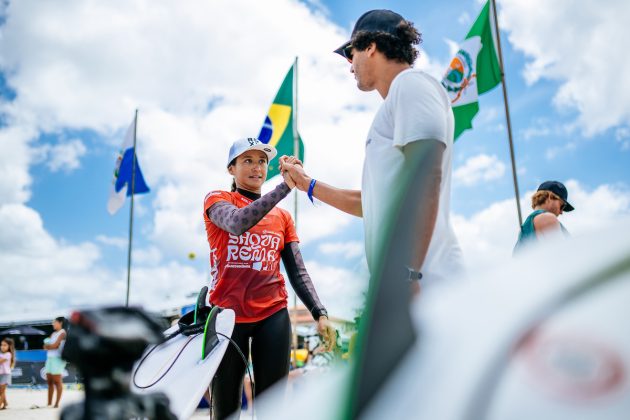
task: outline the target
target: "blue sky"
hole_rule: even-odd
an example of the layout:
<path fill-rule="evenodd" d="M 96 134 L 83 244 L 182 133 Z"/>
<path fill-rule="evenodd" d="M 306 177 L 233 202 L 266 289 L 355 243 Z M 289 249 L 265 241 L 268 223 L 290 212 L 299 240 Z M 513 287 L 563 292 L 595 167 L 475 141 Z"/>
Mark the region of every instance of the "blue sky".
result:
<path fill-rule="evenodd" d="M 93 2 L 4 2 L 0 8 L 0 140 L 6 153 L 0 159 L 0 211 L 8 226 L 0 232 L 0 268 L 14 302 L 0 309 L 0 319 L 26 316 L 25 304 L 36 298 L 45 314 L 79 305 L 120 302 L 124 299 L 128 205 L 114 216 L 107 215 L 106 204 L 116 152 L 135 109 L 139 107 L 138 154 L 151 193 L 136 200 L 133 302 L 157 309 L 178 305 L 207 280 L 207 246 L 201 222 L 201 203 L 206 191 L 230 185 L 222 164 L 231 140 L 257 132 L 272 99 L 295 55 L 300 57 L 300 128 L 306 149 L 306 169 L 315 177 L 340 186 L 359 188 L 362 157 L 362 143 L 381 98 L 357 91 L 347 64 L 330 52 L 348 37 L 355 20 L 369 8 L 390 8 L 414 22 L 424 34 L 419 67 L 440 78 L 452 55 L 452 43 L 462 41 L 482 5 L 478 0 L 436 1 L 271 1 L 261 5 L 244 2 L 191 2 L 185 5 L 140 0 L 103 5 Z M 506 0 L 498 2 L 503 50 L 524 216 L 529 194 L 544 180 L 555 179 L 568 183 L 570 200 L 577 210 L 561 219 L 574 235 L 587 234 L 630 214 L 630 83 L 620 78 L 617 69 L 628 65 L 618 34 L 630 35 L 630 31 L 617 22 L 630 11 L 624 2 L 612 0 L 602 12 L 601 2 L 587 1 L 576 11 L 568 1 L 555 2 Z M 517 224 L 501 87 L 481 97 L 475 128 L 462 136 L 455 145 L 452 210 L 455 227 L 473 270 L 509 256 L 516 234 Z M 366 283 L 363 263 L 361 222 L 322 206 L 312 206 L 301 195 L 298 228 L 307 265 L 324 301 L 340 316 L 349 317 L 360 303 Z"/>

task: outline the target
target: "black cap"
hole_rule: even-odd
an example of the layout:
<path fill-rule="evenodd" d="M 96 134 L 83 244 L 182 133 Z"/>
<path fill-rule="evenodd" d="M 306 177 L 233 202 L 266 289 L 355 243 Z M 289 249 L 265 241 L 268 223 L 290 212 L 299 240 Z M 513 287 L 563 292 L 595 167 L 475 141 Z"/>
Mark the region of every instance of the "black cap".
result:
<path fill-rule="evenodd" d="M 574 207 L 567 202 L 568 197 L 568 193 L 566 188 L 561 182 L 555 181 L 545 181 L 538 187 L 538 191 L 549 191 L 553 193 L 559 197 L 564 201 L 565 205 L 563 212 L 569 212 L 574 210 Z"/>
<path fill-rule="evenodd" d="M 358 31 L 379 32 L 386 32 L 395 36 L 397 33 L 397 28 L 400 23 L 404 21 L 404 18 L 400 15 L 390 10 L 381 9 L 377 10 L 372 10 L 365 13 L 357 20 L 351 35 L 351 40 Z M 333 51 L 344 57 L 343 49 L 350 45 L 351 41 L 349 40 L 337 49 Z"/>

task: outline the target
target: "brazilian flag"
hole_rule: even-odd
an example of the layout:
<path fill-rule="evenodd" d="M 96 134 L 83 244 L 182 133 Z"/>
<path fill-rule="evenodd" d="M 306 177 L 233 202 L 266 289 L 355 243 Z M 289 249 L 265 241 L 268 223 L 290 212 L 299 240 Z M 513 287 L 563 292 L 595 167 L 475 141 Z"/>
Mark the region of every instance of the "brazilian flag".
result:
<path fill-rule="evenodd" d="M 277 158 L 283 155 L 295 155 L 294 147 L 293 126 L 293 90 L 294 64 L 288 71 L 268 112 L 258 138 L 261 142 L 270 144 L 276 148 L 278 152 Z M 278 158 L 269 163 L 267 179 L 269 179 L 279 174 L 279 169 Z M 299 151 L 298 155 L 299 159 L 303 160 L 304 154 L 304 149 L 303 142 L 298 134 Z"/>

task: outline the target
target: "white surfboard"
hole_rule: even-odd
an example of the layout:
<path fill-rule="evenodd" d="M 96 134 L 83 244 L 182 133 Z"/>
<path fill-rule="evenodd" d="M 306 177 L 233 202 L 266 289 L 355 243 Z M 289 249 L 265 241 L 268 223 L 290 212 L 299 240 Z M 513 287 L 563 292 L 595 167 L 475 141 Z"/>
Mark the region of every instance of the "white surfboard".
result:
<path fill-rule="evenodd" d="M 180 419 L 188 419 L 194 412 L 210 383 L 221 361 L 229 343 L 228 339 L 219 335 L 219 342 L 205 360 L 201 360 L 203 339 L 203 333 L 193 337 L 180 335 L 158 346 L 140 365 L 136 363 L 132 372 L 135 376 L 135 383 L 142 388 L 153 383 L 164 374 L 166 375 L 154 385 L 144 389 L 137 387 L 132 380 L 131 388 L 134 393 L 141 394 L 148 394 L 156 392 L 164 392 L 170 400 L 170 410 Z M 235 321 L 234 311 L 230 309 L 225 309 L 217 315 L 216 324 L 216 331 L 231 337 Z M 179 328 L 175 326 L 165 331 L 165 336 L 174 333 Z M 146 354 L 153 347 L 148 347 Z"/>

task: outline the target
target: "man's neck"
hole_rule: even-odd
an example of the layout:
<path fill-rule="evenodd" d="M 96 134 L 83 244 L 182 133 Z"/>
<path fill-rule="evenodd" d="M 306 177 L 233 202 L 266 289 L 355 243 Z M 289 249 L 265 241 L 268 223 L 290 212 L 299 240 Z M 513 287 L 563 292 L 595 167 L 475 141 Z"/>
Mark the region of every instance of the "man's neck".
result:
<path fill-rule="evenodd" d="M 392 83 L 395 77 L 402 72 L 412 67 L 407 63 L 394 62 L 387 60 L 381 71 L 377 78 L 376 89 L 384 100 L 387 96 Z"/>

